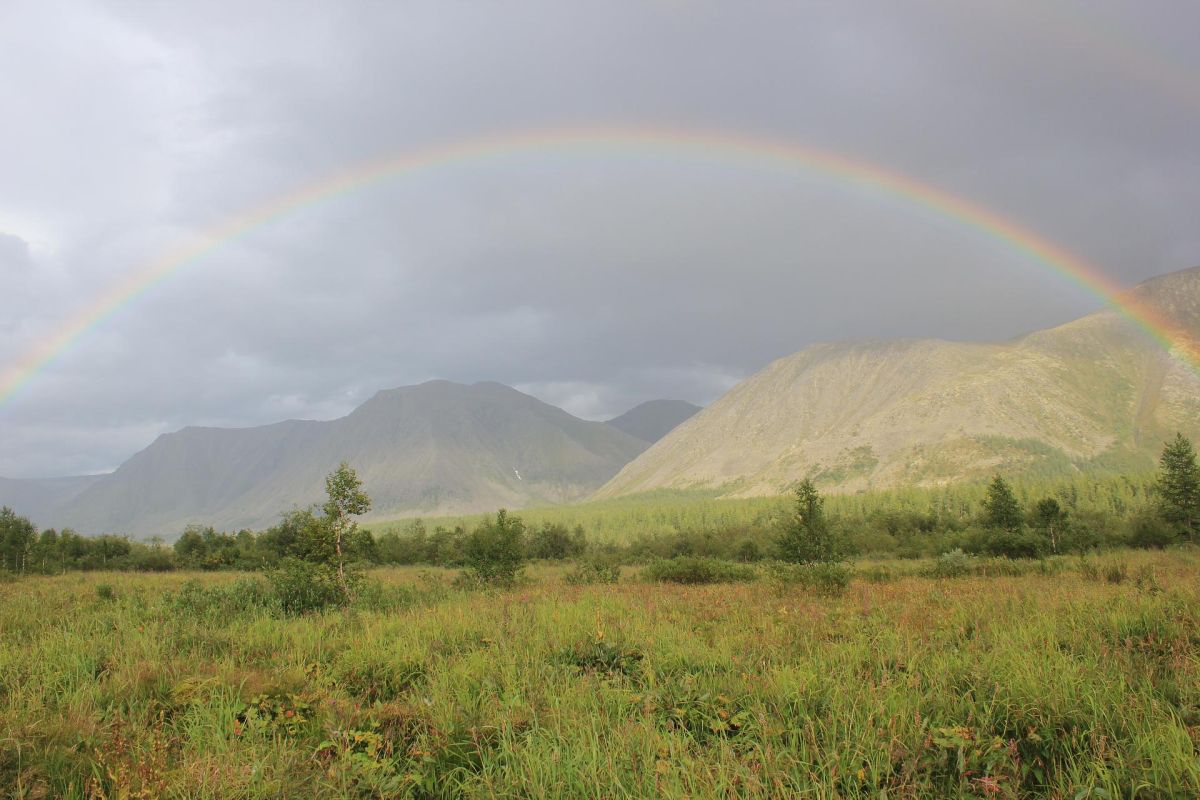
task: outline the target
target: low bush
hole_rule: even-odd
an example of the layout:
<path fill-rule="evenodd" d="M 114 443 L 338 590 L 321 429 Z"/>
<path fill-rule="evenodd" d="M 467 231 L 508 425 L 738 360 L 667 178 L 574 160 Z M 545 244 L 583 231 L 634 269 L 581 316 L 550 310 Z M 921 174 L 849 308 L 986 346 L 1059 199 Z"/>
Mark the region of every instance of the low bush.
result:
<path fill-rule="evenodd" d="M 798 588 L 824 596 L 838 596 L 844 593 L 849 584 L 853 571 L 849 566 L 841 563 L 810 563 L 804 564 L 774 563 L 769 568 L 769 574 L 772 587 L 778 594 L 787 594 Z"/>
<path fill-rule="evenodd" d="M 757 572 L 753 567 L 712 558 L 681 556 L 670 559 L 661 559 L 653 561 L 646 566 L 642 573 L 643 577 L 652 581 L 686 584 L 725 583 L 734 582 L 749 582 L 757 579 Z"/>
<path fill-rule="evenodd" d="M 1155 549 L 1162 549 L 1176 543 L 1178 538 L 1171 526 L 1156 513 L 1149 511 L 1145 511 L 1134 516 L 1129 522 L 1129 529 L 1128 540 L 1130 545 L 1140 548 Z"/>
<path fill-rule="evenodd" d="M 558 654 L 559 661 L 573 667 L 585 674 L 597 674 L 611 677 L 622 676 L 633 678 L 638 676 L 644 656 L 641 651 L 617 643 L 605 641 L 602 633 L 578 642 Z"/>
<path fill-rule="evenodd" d="M 964 577 L 970 575 L 973 570 L 973 559 L 961 549 L 957 548 L 941 555 L 923 571 L 924 577 L 941 578 L 949 578 Z"/>
<path fill-rule="evenodd" d="M 334 684 L 343 691 L 368 703 L 391 701 L 424 680 L 428 670 L 423 662 L 403 658 L 396 652 L 349 650 L 340 655 L 333 668 L 331 676 Z"/>
<path fill-rule="evenodd" d="M 615 558 L 602 556 L 593 556 L 578 561 L 573 569 L 564 575 L 563 581 L 570 585 L 615 584 L 619 581 L 621 569 L 619 563 Z"/>
<path fill-rule="evenodd" d="M 110 584 L 104 583 L 96 585 L 96 593 L 99 600 L 106 601 L 112 601 L 116 599 L 117 595 L 115 588 Z"/>
<path fill-rule="evenodd" d="M 1028 529 L 1010 530 L 990 528 L 974 528 L 967 532 L 964 548 L 973 554 L 1002 557 L 1014 559 L 1034 559 L 1042 557 L 1049 552 L 1050 544 L 1048 538 L 1040 532 Z"/>
<path fill-rule="evenodd" d="M 286 615 L 295 616 L 345 605 L 346 598 L 339 583 L 336 568 L 331 565 L 316 563 L 293 558 L 283 560 L 278 568 L 266 573 L 273 592 L 274 600 L 281 612 Z M 358 588 L 361 583 L 361 575 L 349 571 L 347 578 L 352 590 Z"/>

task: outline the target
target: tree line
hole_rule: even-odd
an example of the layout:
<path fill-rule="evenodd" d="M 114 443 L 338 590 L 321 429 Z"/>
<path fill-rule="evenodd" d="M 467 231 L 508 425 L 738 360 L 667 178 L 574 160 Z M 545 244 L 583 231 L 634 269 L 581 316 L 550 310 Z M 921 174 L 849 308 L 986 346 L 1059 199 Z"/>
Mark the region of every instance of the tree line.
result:
<path fill-rule="evenodd" d="M 992 556 L 1037 557 L 1116 546 L 1163 547 L 1182 542 L 1200 543 L 1200 476 L 1192 443 L 1180 434 L 1163 449 L 1150 498 L 1121 512 L 1081 508 L 1071 492 L 1022 499 L 1008 480 L 998 474 L 984 489 L 982 501 L 969 514 L 949 508 L 877 507 L 863 514 L 826 514 L 823 500 L 810 480 L 800 483 L 786 512 L 752 522 L 718 519 L 709 524 L 630 536 L 623 544 L 590 540 L 583 527 L 548 521 L 533 526 L 505 513 L 476 523 L 428 526 L 421 519 L 377 536 L 351 522 L 370 505 L 352 469 L 343 465 L 329 477 L 327 504 L 284 514 L 279 523 L 263 531 L 218 532 L 211 527 L 190 525 L 170 547 L 160 539 L 141 542 L 114 535 L 87 537 L 69 530 L 41 530 L 9 508 L 0 509 L 0 570 L 20 574 L 51 574 L 74 570 L 272 570 L 291 558 L 312 558 L 316 542 L 327 542 L 339 564 L 469 567 L 483 542 L 501 531 L 517 530 L 507 547 L 522 559 L 568 560 L 591 554 L 628 562 L 683 556 L 706 556 L 744 562 L 773 558 L 793 560 L 809 557 L 779 533 L 799 519 L 819 519 L 819 547 L 825 555 L 935 556 L 955 549 Z"/>

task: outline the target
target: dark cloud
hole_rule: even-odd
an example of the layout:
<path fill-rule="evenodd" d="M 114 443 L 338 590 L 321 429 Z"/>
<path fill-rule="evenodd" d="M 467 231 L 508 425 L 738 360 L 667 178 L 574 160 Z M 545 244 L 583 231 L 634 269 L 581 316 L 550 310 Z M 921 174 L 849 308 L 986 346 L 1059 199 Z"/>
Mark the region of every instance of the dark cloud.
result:
<path fill-rule="evenodd" d="M 0 133 L 0 367 L 15 363 L 113 286 L 234 216 L 354 165 L 450 142 L 570 126 L 620 126 L 735 131 L 843 152 L 961 194 L 1066 246 L 1124 283 L 1200 262 L 1197 55 L 1190 41 L 1200 10 L 1113 3 L 967 6 L 934 0 L 889 4 L 559 2 L 338 4 L 309 2 L 31 2 L 0 9 L 0 107 L 16 111 Z M 0 408 L 0 476 L 109 469 L 161 432 L 189 424 L 241 425 L 344 413 L 377 389 L 437 377 L 508 382 L 590 418 L 611 416 L 658 395 L 707 402 L 766 362 L 819 340 L 863 336 L 1005 338 L 1094 310 L 1098 298 L 1003 242 L 910 200 L 846 180 L 767 162 L 660 149 L 592 149 L 517 153 L 424 171 L 328 199 L 260 227 L 183 268 L 94 327 Z"/>

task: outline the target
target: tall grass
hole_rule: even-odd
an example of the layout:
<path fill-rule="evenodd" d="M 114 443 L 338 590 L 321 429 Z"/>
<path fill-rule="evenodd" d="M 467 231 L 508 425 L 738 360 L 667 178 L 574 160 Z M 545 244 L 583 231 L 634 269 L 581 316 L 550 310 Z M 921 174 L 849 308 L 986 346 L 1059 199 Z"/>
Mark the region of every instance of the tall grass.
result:
<path fill-rule="evenodd" d="M 924 565 L 864 564 L 841 596 L 775 591 L 765 581 L 686 586 L 640 579 L 613 585 L 568 586 L 558 570 L 533 570 L 528 583 L 500 593 L 453 589 L 448 574 L 389 569 L 371 574 L 377 586 L 349 611 L 285 619 L 254 580 L 235 575 L 75 575 L 0 583 L 0 785 L 13 797 L 826 797 L 1192 797 L 1200 793 L 1200 568 L 1185 554 L 1119 553 L 1098 569 L 1076 560 L 1011 576 L 974 571 L 951 579 L 921 576 Z M 1109 582 L 1104 570 L 1120 562 L 1148 580 Z"/>

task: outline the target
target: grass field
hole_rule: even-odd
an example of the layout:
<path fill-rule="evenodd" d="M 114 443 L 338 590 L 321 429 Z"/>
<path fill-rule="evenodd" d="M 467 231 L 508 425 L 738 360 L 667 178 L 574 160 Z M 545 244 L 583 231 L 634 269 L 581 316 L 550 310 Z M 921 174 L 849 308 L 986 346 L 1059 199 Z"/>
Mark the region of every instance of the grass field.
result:
<path fill-rule="evenodd" d="M 256 576 L 75 574 L 0 583 L 0 784 L 11 797 L 590 797 L 949 797 L 1174 798 L 1200 795 L 1200 560 L 1191 552 L 1109 554 L 1085 565 L 1074 558 L 1029 569 L 1026 575 L 935 580 L 867 564 L 840 598 L 778 592 L 766 581 L 689 587 L 641 582 L 633 569 L 613 586 L 567 586 L 559 568 L 534 568 L 526 585 L 497 594 L 452 589 L 449 574 L 383 569 L 352 610 L 294 619 L 274 617 Z"/>

